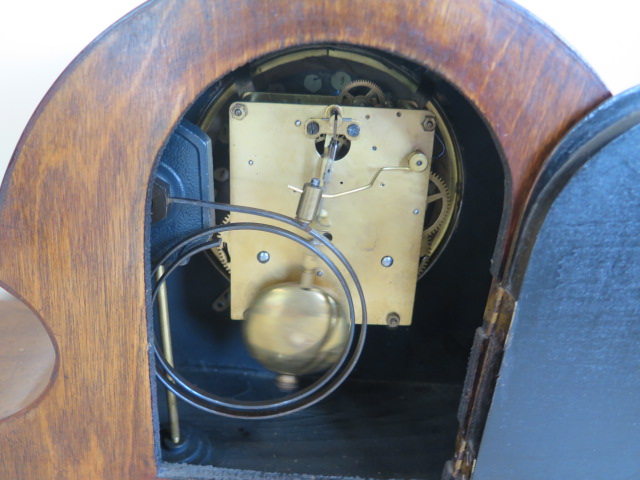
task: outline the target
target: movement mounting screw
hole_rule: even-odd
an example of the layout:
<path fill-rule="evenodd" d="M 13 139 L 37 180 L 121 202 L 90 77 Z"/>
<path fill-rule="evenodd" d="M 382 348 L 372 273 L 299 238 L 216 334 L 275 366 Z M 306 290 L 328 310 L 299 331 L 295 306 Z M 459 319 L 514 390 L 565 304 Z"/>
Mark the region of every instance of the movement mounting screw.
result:
<path fill-rule="evenodd" d="M 392 329 L 397 328 L 400 324 L 400 317 L 397 313 L 393 312 L 392 312 L 387 315 L 386 320 L 387 326 Z"/>
<path fill-rule="evenodd" d="M 244 118 L 247 114 L 247 108 L 244 104 L 238 103 L 236 103 L 231 105 L 230 109 L 230 113 L 232 117 L 238 120 L 240 120 Z"/>
<path fill-rule="evenodd" d="M 352 136 L 350 137 L 355 137 L 359 136 L 360 132 L 360 126 L 357 124 L 353 123 L 348 126 L 347 131 L 348 135 Z"/>
<path fill-rule="evenodd" d="M 425 131 L 434 131 L 436 127 L 436 122 L 435 117 L 429 115 L 427 116 L 426 116 L 422 122 L 422 126 Z"/>
<path fill-rule="evenodd" d="M 306 130 L 308 135 L 315 135 L 319 133 L 320 128 L 318 123 L 314 121 L 312 121 L 307 125 Z"/>

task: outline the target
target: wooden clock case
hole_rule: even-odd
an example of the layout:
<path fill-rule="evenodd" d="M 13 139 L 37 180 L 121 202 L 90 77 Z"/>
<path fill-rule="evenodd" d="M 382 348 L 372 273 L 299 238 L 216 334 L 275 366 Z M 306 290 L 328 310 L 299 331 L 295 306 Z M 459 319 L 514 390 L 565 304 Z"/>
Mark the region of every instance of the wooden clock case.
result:
<path fill-rule="evenodd" d="M 498 0 L 458 0 L 389 2 L 376 0 L 298 2 L 280 1 L 157 1 L 144 4 L 105 32 L 78 56 L 47 94 L 30 121 L 12 159 L 0 192 L 0 283 L 32 309 L 49 333 L 56 352 L 55 368 L 44 394 L 19 412 L 0 421 L 0 471 L 5 479 L 55 478 L 113 478 L 158 479 L 157 440 L 151 403 L 153 375 L 148 333 L 150 275 L 145 250 L 149 184 L 159 152 L 187 108 L 212 83 L 251 60 L 279 50 L 310 44 L 349 44 L 389 52 L 430 68 L 461 92 L 484 119 L 503 158 L 506 187 L 502 222 L 493 262 L 494 287 L 482 335 L 503 345 L 513 307 L 511 294 L 500 285 L 510 262 L 514 237 L 535 179 L 547 154 L 575 122 L 611 95 L 595 74 L 549 30 L 513 4 Z M 480 354 L 470 368 L 479 374 L 464 399 L 465 413 L 453 475 L 461 475 L 477 452 L 469 451 L 469 435 L 482 423 L 494 379 L 483 363 L 487 357 Z"/>

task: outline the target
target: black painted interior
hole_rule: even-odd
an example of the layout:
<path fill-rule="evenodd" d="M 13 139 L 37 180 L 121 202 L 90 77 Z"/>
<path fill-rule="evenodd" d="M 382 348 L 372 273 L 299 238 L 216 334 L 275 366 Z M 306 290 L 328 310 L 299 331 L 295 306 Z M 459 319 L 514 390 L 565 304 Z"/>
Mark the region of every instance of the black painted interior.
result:
<path fill-rule="evenodd" d="M 503 207 L 505 178 L 500 156 L 484 123 L 471 106 L 455 89 L 435 76 L 422 72 L 423 83 L 445 111 L 461 147 L 464 179 L 463 201 L 457 226 L 446 248 L 428 273 L 418 284 L 413 325 L 392 330 L 381 326 L 369 327 L 366 345 L 358 366 L 343 386 L 328 399 L 304 411 L 278 419 L 256 421 L 224 418 L 205 413 L 183 403 L 179 406 L 182 421 L 192 437 L 210 442 L 210 447 L 194 455 L 195 462 L 221 468 L 319 476 L 439 479 L 445 462 L 452 457 L 458 425 L 456 415 L 474 332 L 480 325 L 491 281 L 489 269 Z M 214 393 L 240 399 L 263 399 L 283 395 L 274 384 L 275 374 L 266 370 L 249 357 L 242 342 L 239 321 L 228 320 L 228 312 L 216 313 L 210 306 L 227 286 L 227 282 L 201 254 L 175 273 L 168 282 L 176 367 L 193 383 Z M 167 423 L 164 389 L 158 386 L 158 410 L 161 426 Z M 164 461 L 180 462 L 180 453 L 164 450 Z"/>

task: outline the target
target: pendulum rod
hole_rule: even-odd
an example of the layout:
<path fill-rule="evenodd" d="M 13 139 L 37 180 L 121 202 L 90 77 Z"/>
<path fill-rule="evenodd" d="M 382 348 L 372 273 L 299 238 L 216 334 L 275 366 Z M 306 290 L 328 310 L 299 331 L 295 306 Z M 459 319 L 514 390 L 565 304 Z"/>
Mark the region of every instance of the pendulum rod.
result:
<path fill-rule="evenodd" d="M 168 301 L 166 283 L 163 283 L 160 287 L 158 293 L 158 308 L 160 328 L 160 333 L 163 352 L 168 364 L 174 366 L 170 326 L 170 322 Z M 180 428 L 177 403 L 177 398 L 173 392 L 167 390 L 167 399 L 170 427 L 170 435 L 171 441 L 175 444 L 179 443 L 180 439 Z M 160 265 L 157 270 L 156 275 L 156 279 L 160 279 L 165 272 L 164 266 Z"/>

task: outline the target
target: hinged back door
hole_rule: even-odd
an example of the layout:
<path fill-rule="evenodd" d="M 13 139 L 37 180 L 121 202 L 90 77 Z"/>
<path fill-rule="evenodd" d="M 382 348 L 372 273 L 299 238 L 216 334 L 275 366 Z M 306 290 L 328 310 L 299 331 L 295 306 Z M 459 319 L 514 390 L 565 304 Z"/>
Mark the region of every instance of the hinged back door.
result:
<path fill-rule="evenodd" d="M 539 178 L 521 228 L 513 262 L 504 284 L 518 299 L 473 476 L 473 480 L 582 479 L 638 478 L 640 470 L 640 271 L 640 89 L 635 89 L 606 102 L 577 126 L 553 152 Z"/>

